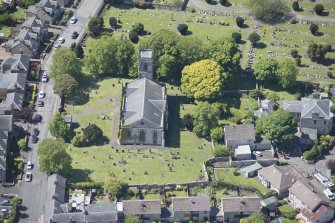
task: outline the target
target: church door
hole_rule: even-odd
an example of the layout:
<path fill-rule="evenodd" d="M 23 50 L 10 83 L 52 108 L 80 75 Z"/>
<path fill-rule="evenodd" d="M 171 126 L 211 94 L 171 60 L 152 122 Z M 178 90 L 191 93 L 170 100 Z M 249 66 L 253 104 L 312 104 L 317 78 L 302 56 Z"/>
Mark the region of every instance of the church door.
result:
<path fill-rule="evenodd" d="M 145 142 L 145 134 L 144 130 L 141 130 L 140 133 L 140 142 L 143 142 L 141 143 Z"/>
<path fill-rule="evenodd" d="M 153 133 L 153 144 L 156 145 L 157 143 L 157 133 L 155 130 Z"/>

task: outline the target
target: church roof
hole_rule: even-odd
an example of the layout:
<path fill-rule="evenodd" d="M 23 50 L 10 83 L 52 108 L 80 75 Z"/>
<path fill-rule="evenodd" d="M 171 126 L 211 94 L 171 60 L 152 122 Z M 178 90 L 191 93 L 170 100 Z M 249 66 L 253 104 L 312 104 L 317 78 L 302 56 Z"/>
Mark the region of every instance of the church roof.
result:
<path fill-rule="evenodd" d="M 128 126 L 136 123 L 141 120 L 148 123 L 155 128 L 163 128 L 164 122 L 164 112 L 166 107 L 166 103 L 165 88 L 150 80 L 146 78 L 142 78 L 129 83 L 125 89 L 125 102 L 123 110 L 123 126 Z"/>

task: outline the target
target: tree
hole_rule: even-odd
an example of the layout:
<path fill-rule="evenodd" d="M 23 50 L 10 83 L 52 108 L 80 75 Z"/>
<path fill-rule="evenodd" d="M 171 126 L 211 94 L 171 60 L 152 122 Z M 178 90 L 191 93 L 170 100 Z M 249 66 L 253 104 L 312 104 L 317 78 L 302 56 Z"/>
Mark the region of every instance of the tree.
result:
<path fill-rule="evenodd" d="M 279 84 L 284 88 L 288 88 L 294 86 L 299 72 L 294 63 L 292 60 L 287 59 L 285 60 L 280 65 L 278 71 Z"/>
<path fill-rule="evenodd" d="M 260 58 L 253 66 L 254 76 L 257 78 L 255 79 L 261 81 L 270 82 L 276 80 L 278 72 L 278 68 L 279 64 L 278 63 L 275 59 L 271 58 Z"/>
<path fill-rule="evenodd" d="M 299 11 L 300 10 L 300 6 L 298 1 L 294 1 L 292 4 L 292 9 L 295 11 Z"/>
<path fill-rule="evenodd" d="M 311 43 L 307 51 L 307 55 L 313 60 L 319 61 L 325 58 L 325 56 L 327 52 L 327 48 L 322 44 Z"/>
<path fill-rule="evenodd" d="M 81 44 L 77 44 L 77 46 L 76 44 L 73 50 L 76 54 L 77 58 L 83 59 L 84 57 L 84 51 Z"/>
<path fill-rule="evenodd" d="M 138 35 L 139 33 L 139 35 L 143 33 L 144 29 L 144 25 L 141 23 L 137 23 L 133 25 L 132 30 L 133 31 L 135 31 Z"/>
<path fill-rule="evenodd" d="M 260 36 L 255 32 L 253 32 L 249 34 L 248 40 L 253 44 L 256 44 L 259 40 L 260 42 Z"/>
<path fill-rule="evenodd" d="M 76 54 L 72 51 L 66 48 L 62 48 L 60 49 L 59 49 L 54 53 L 52 66 L 51 67 L 51 73 L 52 77 L 57 78 L 65 74 L 68 74 L 74 77 L 78 77 L 81 73 L 81 65 L 80 61 L 78 61 Z"/>
<path fill-rule="evenodd" d="M 299 54 L 297 50 L 295 49 L 291 49 L 291 52 L 290 53 L 293 58 L 295 58 L 299 57 Z"/>
<path fill-rule="evenodd" d="M 193 123 L 194 119 L 192 115 L 190 114 L 185 114 L 182 119 L 182 124 L 183 128 L 185 128 L 190 131 L 194 130 L 193 129 Z"/>
<path fill-rule="evenodd" d="M 300 57 L 296 57 L 295 60 L 296 67 L 297 65 L 299 67 L 301 64 L 301 58 Z"/>
<path fill-rule="evenodd" d="M 188 31 L 188 25 L 184 24 L 179 24 L 177 28 L 179 32 L 183 35 L 186 35 Z"/>
<path fill-rule="evenodd" d="M 221 108 L 220 104 L 216 103 L 209 104 L 211 103 L 207 102 L 199 102 L 196 108 L 194 116 L 194 126 L 193 131 L 200 137 L 209 137 L 210 133 L 210 130 L 214 128 L 218 125 L 218 120 L 220 119 L 221 115 Z"/>
<path fill-rule="evenodd" d="M 237 18 L 236 16 L 236 23 L 238 27 L 243 28 L 244 23 L 244 19 L 243 18 L 238 16 Z"/>
<path fill-rule="evenodd" d="M 137 64 L 136 62 L 138 58 L 137 57 L 134 46 L 128 41 L 126 40 L 118 40 L 116 41 L 117 45 L 117 48 L 115 56 L 115 62 L 116 68 L 117 68 L 115 72 L 117 77 L 125 77 L 129 76 L 134 77 L 137 75 Z"/>
<path fill-rule="evenodd" d="M 319 28 L 318 25 L 317 25 L 313 23 L 311 23 L 310 28 L 311 33 L 314 35 L 316 35 L 317 32 Z"/>
<path fill-rule="evenodd" d="M 103 185 L 104 191 L 104 192 L 110 195 L 114 198 L 118 198 L 127 194 L 128 185 L 122 181 L 121 180 L 120 178 L 113 173 L 109 173 L 109 175 L 105 178 L 104 187 Z"/>
<path fill-rule="evenodd" d="M 67 124 L 64 119 L 61 115 L 60 113 L 56 113 L 54 117 L 50 122 L 49 128 L 51 135 L 55 137 L 57 139 L 63 139 L 67 141 L 71 140 L 72 132 L 70 128 Z"/>
<path fill-rule="evenodd" d="M 247 217 L 242 218 L 240 219 L 240 223 L 255 223 L 255 222 L 259 223 L 263 223 L 267 222 L 265 220 L 265 216 L 260 212 L 256 212 L 251 215 Z"/>
<path fill-rule="evenodd" d="M 134 215 L 127 215 L 125 219 L 125 223 L 142 223 L 142 222 L 138 216 Z"/>
<path fill-rule="evenodd" d="M 316 4 L 318 5 L 315 5 L 314 10 L 317 15 L 322 15 L 324 10 L 324 6 L 320 4 Z"/>
<path fill-rule="evenodd" d="M 292 138 L 293 140 L 294 135 L 297 131 L 297 122 L 294 116 L 289 112 L 285 110 L 280 109 L 278 110 L 273 112 L 268 116 L 264 118 L 262 118 L 257 121 L 256 128 L 256 132 L 263 134 L 263 136 L 273 142 L 274 144 L 279 145 L 284 145 L 288 143 Z"/>
<path fill-rule="evenodd" d="M 72 157 L 66 152 L 67 146 L 64 142 L 65 141 L 54 139 L 45 139 L 39 144 L 38 151 L 39 159 L 40 171 L 45 173 L 48 175 L 50 175 L 54 173 L 60 173 L 64 174 L 68 173 L 71 168 Z"/>
<path fill-rule="evenodd" d="M 129 38 L 132 43 L 137 43 L 139 41 L 138 34 L 136 31 L 132 30 L 129 32 Z"/>
<path fill-rule="evenodd" d="M 249 0 L 248 5 L 250 9 L 253 16 L 257 19 L 261 20 L 265 22 L 270 22 L 275 21 L 281 18 L 285 13 L 289 11 L 289 9 L 286 4 L 283 0 Z"/>
<path fill-rule="evenodd" d="M 228 4 L 228 0 L 219 0 L 219 3 L 223 6 L 227 6 Z"/>
<path fill-rule="evenodd" d="M 198 100 L 206 100 L 215 98 L 220 95 L 224 81 L 227 79 L 227 74 L 224 73 L 220 65 L 214 61 L 208 59 L 197 62 L 185 67 L 182 72 L 182 81 L 181 88 L 182 92 L 186 94 L 187 97 L 192 97 Z"/>
<path fill-rule="evenodd" d="M 76 135 L 75 135 L 71 141 L 71 142 L 73 145 L 73 146 L 77 147 L 81 147 L 86 145 L 86 141 L 87 141 L 84 135 L 82 134 L 78 134 Z"/>
<path fill-rule="evenodd" d="M 97 37 L 101 35 L 103 29 L 103 25 L 104 23 L 103 18 L 98 16 L 93 16 L 95 17 L 91 17 L 88 24 L 88 28 L 90 35 L 94 36 L 92 37 Z"/>
<path fill-rule="evenodd" d="M 242 38 L 242 37 L 241 33 L 235 32 L 232 33 L 232 38 L 234 39 L 235 43 L 240 43 L 240 42 Z"/>
<path fill-rule="evenodd" d="M 110 17 L 109 19 L 109 23 L 110 27 L 115 28 L 116 27 L 118 22 L 116 18 L 114 17 Z"/>
<path fill-rule="evenodd" d="M 88 142 L 89 143 L 95 142 L 97 139 L 103 136 L 103 132 L 102 132 L 101 128 L 100 128 L 95 124 L 89 124 L 84 130 L 84 135 L 86 139 Z"/>
<path fill-rule="evenodd" d="M 335 169 L 335 159 L 328 159 L 326 162 L 326 166 L 329 170 L 334 171 Z"/>
<path fill-rule="evenodd" d="M 221 146 L 215 147 L 214 152 L 214 156 L 217 157 L 226 157 L 230 156 L 231 152 L 230 153 L 230 149 L 225 146 L 219 145 Z"/>
<path fill-rule="evenodd" d="M 311 161 L 315 160 L 318 157 L 319 153 L 317 146 L 313 146 L 311 150 L 305 151 L 303 154 L 303 158 L 306 160 Z"/>
<path fill-rule="evenodd" d="M 223 139 L 224 133 L 224 129 L 221 127 L 216 127 L 212 129 L 211 128 L 211 132 L 210 135 L 212 139 L 214 142 L 218 142 Z"/>
<path fill-rule="evenodd" d="M 21 151 L 23 151 L 26 147 L 27 142 L 27 138 L 25 137 L 23 138 L 21 138 L 17 143 L 20 150 Z"/>
<path fill-rule="evenodd" d="M 74 95 L 78 92 L 78 88 L 79 84 L 78 83 L 72 76 L 68 74 L 64 74 L 64 75 L 57 77 L 55 80 L 54 88 L 53 88 L 55 93 L 62 97 L 62 96 L 67 99 L 72 99 Z"/>

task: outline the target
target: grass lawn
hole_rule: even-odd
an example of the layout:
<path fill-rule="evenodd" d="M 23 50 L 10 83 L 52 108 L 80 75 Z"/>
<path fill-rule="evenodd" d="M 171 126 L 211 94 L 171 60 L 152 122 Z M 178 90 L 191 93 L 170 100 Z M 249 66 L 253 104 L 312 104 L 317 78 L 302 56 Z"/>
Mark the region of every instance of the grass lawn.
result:
<path fill-rule="evenodd" d="M 262 186 L 260 182 L 259 182 L 254 178 L 245 178 L 245 177 L 241 175 L 235 176 L 234 173 L 234 168 L 225 168 L 223 169 L 215 169 L 215 172 L 214 170 L 216 180 L 223 180 L 228 183 L 244 186 L 250 187 L 255 189 L 259 191 L 263 194 L 265 194 L 269 191 L 264 187 Z"/>

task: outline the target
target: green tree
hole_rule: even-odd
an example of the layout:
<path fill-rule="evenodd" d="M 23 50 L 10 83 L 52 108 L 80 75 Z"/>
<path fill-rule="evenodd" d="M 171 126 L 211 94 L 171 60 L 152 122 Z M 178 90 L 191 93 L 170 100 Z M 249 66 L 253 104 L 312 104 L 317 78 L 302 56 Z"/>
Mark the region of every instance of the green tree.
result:
<path fill-rule="evenodd" d="M 251 43 L 255 45 L 256 43 L 260 41 L 260 37 L 256 32 L 252 32 L 251 34 L 250 32 L 248 39 Z"/>
<path fill-rule="evenodd" d="M 209 137 L 210 133 L 210 130 L 218 126 L 218 120 L 220 119 L 221 115 L 221 105 L 217 103 L 213 103 L 211 104 L 208 102 L 199 102 L 197 105 L 194 116 L 194 126 L 193 131 L 200 137 Z"/>
<path fill-rule="evenodd" d="M 270 22 L 275 21 L 281 18 L 285 13 L 289 11 L 289 9 L 286 4 L 283 0 L 249 0 L 248 5 L 253 16 L 257 19 L 261 20 L 265 22 Z"/>
<path fill-rule="evenodd" d="M 88 24 L 88 28 L 90 35 L 94 36 L 92 37 L 97 37 L 101 35 L 103 28 L 103 26 L 104 22 L 102 17 L 98 16 L 93 16 L 95 17 L 91 17 Z"/>
<path fill-rule="evenodd" d="M 71 100 L 78 91 L 78 87 L 79 85 L 77 81 L 71 75 L 67 74 L 63 74 L 63 75 L 56 78 L 55 81 L 54 88 L 53 88 L 55 93 L 66 98 L 67 99 Z"/>
<path fill-rule="evenodd" d="M 132 27 L 132 31 L 134 31 L 138 34 L 140 35 L 143 34 L 144 30 L 144 25 L 141 23 L 135 23 Z"/>
<path fill-rule="evenodd" d="M 190 114 L 185 114 L 182 119 L 182 124 L 183 128 L 185 128 L 190 131 L 194 130 L 193 129 L 193 123 L 194 119 L 192 115 Z"/>
<path fill-rule="evenodd" d="M 132 30 L 130 31 L 128 36 L 131 42 L 133 43 L 137 43 L 139 40 L 138 33 L 136 31 Z"/>
<path fill-rule="evenodd" d="M 70 155 L 66 152 L 67 146 L 64 141 L 55 139 L 44 139 L 39 145 L 38 149 L 39 161 L 40 171 L 45 173 L 48 175 L 50 175 L 54 173 L 60 173 L 64 174 L 68 173 L 71 169 L 71 165 L 72 159 Z"/>
<path fill-rule="evenodd" d="M 317 25 L 313 23 L 311 23 L 310 28 L 311 33 L 314 35 L 316 35 L 319 28 L 318 25 Z"/>
<path fill-rule="evenodd" d="M 54 53 L 53 60 L 51 68 L 51 73 L 52 77 L 57 78 L 65 74 L 68 74 L 76 78 L 81 74 L 81 65 L 80 61 L 78 61 L 76 54 L 72 51 L 66 48 L 63 48 L 59 49 Z"/>
<path fill-rule="evenodd" d="M 324 6 L 320 4 L 316 4 L 318 5 L 315 5 L 314 10 L 317 15 L 322 15 L 324 10 Z"/>
<path fill-rule="evenodd" d="M 60 113 L 56 113 L 54 117 L 50 122 L 49 129 L 52 136 L 53 136 L 57 139 L 65 139 L 63 140 L 68 141 L 71 139 L 72 133 L 71 129 L 70 128 L 67 124 L 64 119 L 61 115 Z"/>
<path fill-rule="evenodd" d="M 177 28 L 178 30 L 182 35 L 186 35 L 188 31 L 188 25 L 186 24 L 179 24 Z"/>
<path fill-rule="evenodd" d="M 211 137 L 214 142 L 218 142 L 223 139 L 224 133 L 224 129 L 221 127 L 216 127 L 212 129 L 211 128 L 210 135 Z"/>
<path fill-rule="evenodd" d="M 294 63 L 292 60 L 287 59 L 285 60 L 280 65 L 278 71 L 279 84 L 284 88 L 289 88 L 295 85 L 296 80 L 299 72 Z"/>
<path fill-rule="evenodd" d="M 79 134 L 75 135 L 71 141 L 71 142 L 73 145 L 73 146 L 77 147 L 81 147 L 86 145 L 86 139 L 84 135 L 82 134 Z"/>
<path fill-rule="evenodd" d="M 301 64 L 301 58 L 300 57 L 296 57 L 295 60 L 296 67 L 297 65 L 299 67 Z"/>
<path fill-rule="evenodd" d="M 121 179 L 113 173 L 109 173 L 109 175 L 105 178 L 104 187 L 103 185 L 104 191 L 104 192 L 110 195 L 114 198 L 118 198 L 126 195 L 128 187 L 128 186 L 125 182 L 121 181 Z"/>
<path fill-rule="evenodd" d="M 26 147 L 27 142 L 27 138 L 25 137 L 23 138 L 21 138 L 17 143 L 20 150 L 20 151 L 24 151 L 24 150 Z"/>
<path fill-rule="evenodd" d="M 292 9 L 295 11 L 299 11 L 300 10 L 300 6 L 298 1 L 294 1 L 292 4 Z"/>
<path fill-rule="evenodd" d="M 138 58 L 135 52 L 135 48 L 134 47 L 129 41 L 120 39 L 116 41 L 117 47 L 115 58 L 116 69 L 115 73 L 116 73 L 118 77 L 125 77 L 129 76 L 134 77 L 137 75 L 137 64 L 136 62 Z"/>
<path fill-rule="evenodd" d="M 242 37 L 241 33 L 235 32 L 232 33 L 232 38 L 234 39 L 235 43 L 240 43 L 240 42 L 242 38 Z"/>
<path fill-rule="evenodd" d="M 102 132 L 101 128 L 100 128 L 95 124 L 91 124 L 89 125 L 85 128 L 83 132 L 84 132 L 84 135 L 87 141 L 90 143 L 96 142 L 97 139 L 103 136 L 103 132 Z"/>
<path fill-rule="evenodd" d="M 327 52 L 327 48 L 322 44 L 311 43 L 307 51 L 307 55 L 313 60 L 319 61 L 324 59 Z"/>
<path fill-rule="evenodd" d="M 299 55 L 298 50 L 294 49 L 293 50 L 292 48 L 290 53 L 293 58 L 295 58 L 299 57 Z"/>
<path fill-rule="evenodd" d="M 228 4 L 228 0 L 219 0 L 219 3 L 223 6 L 227 6 Z"/>
<path fill-rule="evenodd" d="M 240 223 L 263 223 L 267 222 L 265 221 L 265 217 L 261 212 L 257 212 L 247 217 L 242 218 L 240 219 Z"/>
<path fill-rule="evenodd" d="M 227 74 L 225 74 L 219 64 L 214 61 L 210 60 L 201 60 L 203 61 L 196 62 L 190 65 L 185 67 L 182 72 L 182 81 L 181 88 L 182 92 L 186 94 L 187 97 L 192 97 L 198 100 L 206 100 L 215 98 L 221 94 L 222 87 L 224 82 L 227 78 Z"/>
<path fill-rule="evenodd" d="M 238 27 L 243 28 L 244 23 L 244 19 L 243 18 L 238 16 L 237 18 L 236 16 L 236 23 Z"/>
<path fill-rule="evenodd" d="M 214 156 L 217 157 L 226 157 L 230 156 L 230 149 L 225 146 L 219 145 L 221 146 L 215 147 L 214 152 Z"/>
<path fill-rule="evenodd" d="M 83 59 L 84 57 L 84 51 L 81 44 L 77 44 L 77 46 L 76 44 L 73 50 L 76 54 L 77 58 Z"/>
<path fill-rule="evenodd" d="M 283 145 L 287 143 L 291 140 L 293 139 L 294 135 L 297 131 L 297 122 L 295 118 L 290 112 L 280 109 L 278 110 L 273 112 L 268 116 L 264 118 L 262 118 L 257 121 L 256 128 L 256 132 L 262 134 L 266 138 L 273 142 L 274 144 L 279 145 Z"/>
<path fill-rule="evenodd" d="M 253 71 L 254 75 L 256 78 L 256 80 L 268 82 L 273 81 L 277 78 L 278 70 L 278 66 L 279 66 L 278 62 L 274 59 L 270 58 L 260 58 L 253 66 Z"/>
<path fill-rule="evenodd" d="M 137 216 L 135 215 L 127 215 L 125 219 L 125 223 L 142 223 L 142 219 L 141 221 L 140 218 Z"/>
<path fill-rule="evenodd" d="M 118 22 L 116 18 L 114 17 L 110 17 L 109 19 L 109 23 L 110 27 L 115 28 L 116 27 Z"/>

